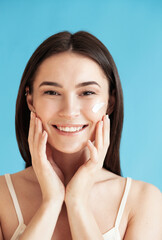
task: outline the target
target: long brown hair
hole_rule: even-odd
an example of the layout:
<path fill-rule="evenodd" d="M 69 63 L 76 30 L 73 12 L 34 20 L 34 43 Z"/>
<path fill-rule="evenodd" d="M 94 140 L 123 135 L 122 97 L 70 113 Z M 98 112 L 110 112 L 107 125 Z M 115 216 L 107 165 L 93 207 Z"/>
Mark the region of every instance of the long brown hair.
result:
<path fill-rule="evenodd" d="M 30 112 L 27 105 L 25 94 L 25 89 L 28 85 L 30 94 L 32 93 L 33 89 L 33 84 L 36 73 L 38 68 L 43 61 L 49 57 L 55 54 L 67 51 L 71 51 L 88 57 L 92 59 L 99 64 L 99 65 L 103 70 L 106 76 L 109 83 L 109 92 L 110 96 L 115 89 L 115 104 L 113 112 L 110 115 L 111 128 L 110 131 L 110 145 L 106 155 L 103 167 L 108 170 L 121 176 L 120 159 L 120 154 L 119 154 L 121 134 L 123 125 L 123 95 L 120 80 L 118 73 L 117 68 L 113 59 L 111 55 L 107 49 L 96 37 L 89 33 L 84 31 L 80 31 L 73 34 L 69 33 L 71 32 L 64 31 L 51 36 L 42 43 L 35 51 L 29 60 L 24 71 L 20 84 L 16 104 L 16 112 L 15 119 L 16 135 L 19 148 L 22 157 L 26 163 L 26 168 L 32 165 L 31 161 L 31 157 L 28 144 L 28 136 L 30 117 Z"/>

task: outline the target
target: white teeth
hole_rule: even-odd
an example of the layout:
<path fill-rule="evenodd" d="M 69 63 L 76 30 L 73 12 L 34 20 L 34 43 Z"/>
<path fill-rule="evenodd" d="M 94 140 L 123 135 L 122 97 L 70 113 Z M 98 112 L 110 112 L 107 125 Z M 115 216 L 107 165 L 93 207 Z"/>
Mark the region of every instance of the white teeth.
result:
<path fill-rule="evenodd" d="M 57 127 L 59 130 L 67 132 L 75 132 L 80 130 L 84 127 Z"/>

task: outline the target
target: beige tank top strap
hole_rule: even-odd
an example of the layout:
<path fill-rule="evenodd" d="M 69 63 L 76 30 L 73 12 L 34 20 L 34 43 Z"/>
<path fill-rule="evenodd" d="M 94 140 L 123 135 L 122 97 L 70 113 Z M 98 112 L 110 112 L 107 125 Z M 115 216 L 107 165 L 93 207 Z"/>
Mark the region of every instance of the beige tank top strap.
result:
<path fill-rule="evenodd" d="M 18 201 L 14 188 L 11 178 L 10 174 L 5 174 L 5 177 L 8 188 L 13 201 L 14 206 L 16 211 L 19 223 L 19 224 L 24 223 L 23 217 L 21 211 Z"/>
<path fill-rule="evenodd" d="M 118 213 L 115 224 L 116 227 L 119 227 L 121 219 L 123 214 L 127 199 L 131 184 L 132 179 L 128 177 L 127 178 L 126 185 L 123 197 L 121 201 L 121 202 Z"/>

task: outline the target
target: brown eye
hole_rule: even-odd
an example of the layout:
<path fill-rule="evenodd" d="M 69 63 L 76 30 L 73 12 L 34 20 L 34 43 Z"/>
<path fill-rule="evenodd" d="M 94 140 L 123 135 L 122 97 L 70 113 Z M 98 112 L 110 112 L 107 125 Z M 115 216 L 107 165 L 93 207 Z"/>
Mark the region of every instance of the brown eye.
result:
<path fill-rule="evenodd" d="M 56 96 L 57 95 L 61 95 L 55 91 L 49 90 L 50 91 L 45 91 L 44 94 L 48 95 L 52 95 Z"/>
<path fill-rule="evenodd" d="M 84 91 L 82 94 L 82 95 L 87 96 L 89 95 L 96 94 L 95 92 L 91 91 Z"/>

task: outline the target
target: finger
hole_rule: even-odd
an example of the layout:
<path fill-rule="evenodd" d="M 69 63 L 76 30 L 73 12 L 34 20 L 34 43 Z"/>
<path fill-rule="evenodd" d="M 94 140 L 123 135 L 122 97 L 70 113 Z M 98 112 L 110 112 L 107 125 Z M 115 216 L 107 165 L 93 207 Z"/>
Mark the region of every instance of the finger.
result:
<path fill-rule="evenodd" d="M 36 122 L 35 126 L 36 128 L 35 129 L 34 144 L 34 148 L 37 149 L 38 149 L 38 148 L 40 141 L 40 140 L 42 136 L 42 123 L 40 119 L 38 118 L 36 118 Z"/>
<path fill-rule="evenodd" d="M 103 128 L 103 145 L 105 146 L 109 146 L 110 140 L 110 120 L 107 114 L 105 117 L 104 115 L 104 118 L 103 123 L 104 121 Z"/>
<path fill-rule="evenodd" d="M 44 130 L 41 137 L 39 145 L 38 149 L 39 148 L 38 150 L 42 156 L 42 157 L 45 156 L 46 156 L 46 148 L 48 136 L 47 132 Z"/>
<path fill-rule="evenodd" d="M 92 162 L 98 162 L 98 158 L 96 157 L 98 157 L 97 150 L 96 148 L 90 140 L 88 140 L 87 146 L 90 152 L 90 158 Z"/>
<path fill-rule="evenodd" d="M 30 114 L 30 123 L 29 127 L 28 140 L 30 151 L 31 149 L 33 144 L 35 129 L 35 115 L 32 111 Z"/>
<path fill-rule="evenodd" d="M 52 158 L 52 151 L 50 146 L 47 141 L 46 146 L 46 155 L 48 160 Z"/>
<path fill-rule="evenodd" d="M 97 125 L 96 133 L 95 138 L 95 146 L 97 149 L 98 150 L 102 148 L 103 144 L 103 132 L 102 134 L 103 121 L 99 121 Z"/>

